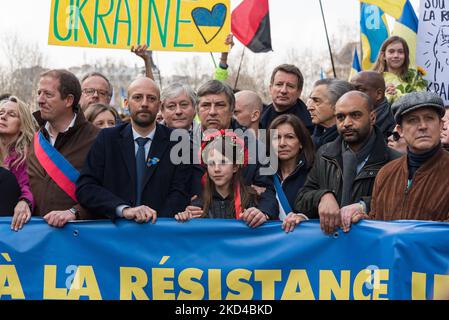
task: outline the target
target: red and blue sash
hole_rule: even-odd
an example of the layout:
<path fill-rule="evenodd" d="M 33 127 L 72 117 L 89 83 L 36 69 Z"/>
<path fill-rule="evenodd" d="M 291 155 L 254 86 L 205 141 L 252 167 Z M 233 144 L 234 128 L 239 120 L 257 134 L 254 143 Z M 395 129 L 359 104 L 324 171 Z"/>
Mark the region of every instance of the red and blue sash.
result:
<path fill-rule="evenodd" d="M 75 183 L 80 174 L 64 157 L 61 153 L 51 145 L 40 131 L 34 135 L 34 144 L 35 154 L 39 162 L 47 173 L 59 187 L 71 197 L 74 201 L 78 202 L 75 191 L 76 191 Z"/>

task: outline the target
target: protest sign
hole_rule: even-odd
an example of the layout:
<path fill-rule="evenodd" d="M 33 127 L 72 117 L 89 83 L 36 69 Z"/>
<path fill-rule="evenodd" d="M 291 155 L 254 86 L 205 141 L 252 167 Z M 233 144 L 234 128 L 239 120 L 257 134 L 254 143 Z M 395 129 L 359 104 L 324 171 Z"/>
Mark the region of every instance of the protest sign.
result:
<path fill-rule="evenodd" d="M 226 37 L 230 32 L 230 0 L 224 0 L 71 0 L 52 0 L 48 43 L 54 45 L 105 48 L 126 49 L 134 45 L 147 44 L 150 50 L 226 52 L 230 48 L 224 44 Z"/>
<path fill-rule="evenodd" d="M 445 104 L 449 104 L 449 0 L 421 0 L 417 41 L 417 49 L 416 60 L 417 66 L 423 67 L 427 73 L 424 78 L 428 81 L 427 90 L 435 92 L 440 95 L 445 102 Z"/>

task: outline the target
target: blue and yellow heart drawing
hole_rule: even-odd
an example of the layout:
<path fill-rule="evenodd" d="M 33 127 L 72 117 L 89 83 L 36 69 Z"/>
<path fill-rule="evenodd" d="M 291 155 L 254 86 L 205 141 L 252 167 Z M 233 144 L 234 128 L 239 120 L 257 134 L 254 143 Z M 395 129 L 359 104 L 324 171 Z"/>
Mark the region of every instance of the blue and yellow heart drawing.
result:
<path fill-rule="evenodd" d="M 226 5 L 222 3 L 219 3 L 213 6 L 212 10 L 202 7 L 195 8 L 192 12 L 193 21 L 195 25 L 199 31 L 206 44 L 210 43 L 220 32 L 225 22 L 227 13 L 227 9 Z"/>

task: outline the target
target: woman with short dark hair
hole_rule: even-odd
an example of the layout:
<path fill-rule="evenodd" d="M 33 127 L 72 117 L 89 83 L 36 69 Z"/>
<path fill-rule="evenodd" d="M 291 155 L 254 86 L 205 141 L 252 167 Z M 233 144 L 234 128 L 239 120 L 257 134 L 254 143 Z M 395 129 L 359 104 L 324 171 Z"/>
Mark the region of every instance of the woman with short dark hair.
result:
<path fill-rule="evenodd" d="M 296 213 L 292 210 L 297 193 L 304 184 L 308 173 L 314 162 L 315 156 L 314 146 L 308 130 L 303 123 L 297 116 L 290 114 L 284 114 L 274 119 L 270 125 L 269 131 L 272 138 L 271 142 L 272 146 L 277 153 L 278 161 L 278 168 L 277 173 L 273 176 L 277 199 L 279 204 L 280 219 L 283 220 L 282 228 L 287 232 L 292 231 L 297 224 L 302 221 L 309 219 L 304 214 Z M 271 135 L 272 130 L 277 130 L 277 134 Z"/>

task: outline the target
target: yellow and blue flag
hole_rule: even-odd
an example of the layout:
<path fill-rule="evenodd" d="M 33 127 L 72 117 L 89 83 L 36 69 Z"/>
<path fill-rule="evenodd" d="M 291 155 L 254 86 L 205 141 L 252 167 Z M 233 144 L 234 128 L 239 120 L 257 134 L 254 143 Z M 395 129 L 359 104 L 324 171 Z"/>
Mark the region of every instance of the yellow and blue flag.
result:
<path fill-rule="evenodd" d="M 411 3 L 407 0 L 403 8 L 400 18 L 396 20 L 392 34 L 399 36 L 405 39 L 409 47 L 410 53 L 410 66 L 413 67 L 415 66 L 416 49 L 417 34 L 418 28 L 418 18 Z"/>
<path fill-rule="evenodd" d="M 403 8 L 407 0 L 360 0 L 360 2 L 364 3 L 378 6 L 379 8 L 387 14 L 392 16 L 396 19 L 400 18 L 402 14 Z"/>
<path fill-rule="evenodd" d="M 389 36 L 388 24 L 384 12 L 378 6 L 364 3 L 361 3 L 360 25 L 362 48 L 362 69 L 367 70 L 371 69 L 377 58 L 380 49 L 383 43 Z"/>
<path fill-rule="evenodd" d="M 360 66 L 359 58 L 357 50 L 357 48 L 355 48 L 354 52 L 353 61 L 349 77 L 348 81 L 349 79 L 350 81 L 352 77 L 359 72 L 362 71 L 361 64 Z"/>

